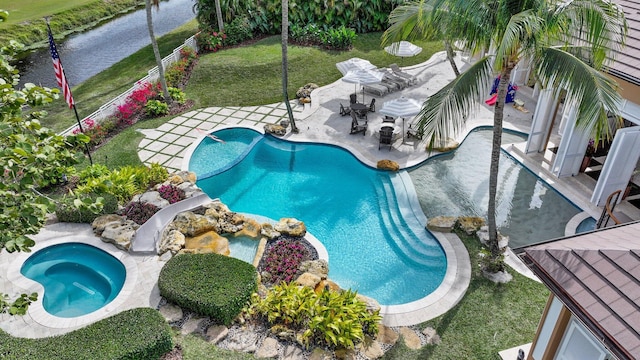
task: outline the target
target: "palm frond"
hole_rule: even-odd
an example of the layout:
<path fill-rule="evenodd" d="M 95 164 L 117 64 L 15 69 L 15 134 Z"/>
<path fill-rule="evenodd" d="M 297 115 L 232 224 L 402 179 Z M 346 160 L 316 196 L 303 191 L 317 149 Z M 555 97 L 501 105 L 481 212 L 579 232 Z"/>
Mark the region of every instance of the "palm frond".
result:
<path fill-rule="evenodd" d="M 577 126 L 586 129 L 593 129 L 593 134 L 596 139 L 609 138 L 608 114 L 619 115 L 621 100 L 616 82 L 570 53 L 558 48 L 546 48 L 541 51 L 536 70 L 539 81 L 545 86 L 551 86 L 558 89 L 563 89 L 567 91 L 565 104 L 577 104 L 578 108 L 577 117 Z"/>
<path fill-rule="evenodd" d="M 455 134 L 460 132 L 471 111 L 477 107 L 479 99 L 488 93 L 492 75 L 491 59 L 486 57 L 481 59 L 459 76 L 425 101 L 422 109 L 418 116 L 418 128 L 429 141 L 429 147 L 432 148 L 436 145 L 442 145 L 447 138 L 453 138 Z"/>
<path fill-rule="evenodd" d="M 420 0 L 422 1 L 410 2 L 399 6 L 393 10 L 389 16 L 390 27 L 383 33 L 381 42 L 383 46 L 402 40 L 410 40 L 426 38 L 425 34 L 428 30 L 429 18 L 433 9 L 432 1 Z"/>
<path fill-rule="evenodd" d="M 500 42 L 496 51 L 496 60 L 494 66 L 496 70 L 500 69 L 505 66 L 505 62 L 517 62 L 519 58 L 519 54 L 524 44 L 528 44 L 535 38 L 542 28 L 542 20 L 531 10 L 527 10 L 511 16 L 509 21 L 502 34 L 498 34 L 497 38 Z"/>

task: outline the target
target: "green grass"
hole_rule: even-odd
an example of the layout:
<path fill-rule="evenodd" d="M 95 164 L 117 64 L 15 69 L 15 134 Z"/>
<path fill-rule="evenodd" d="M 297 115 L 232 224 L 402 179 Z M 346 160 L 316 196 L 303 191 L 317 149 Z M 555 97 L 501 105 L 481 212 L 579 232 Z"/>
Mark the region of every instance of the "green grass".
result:
<path fill-rule="evenodd" d="M 174 338 L 175 343 L 181 346 L 184 360 L 250 360 L 255 359 L 254 355 L 245 353 L 226 350 L 221 349 L 205 341 L 202 337 L 194 335 L 181 336 L 177 334 Z"/>
<path fill-rule="evenodd" d="M 17 24 L 26 21 L 35 20 L 35 19 L 39 20 L 43 17 L 73 9 L 90 3 L 95 2 L 95 0 L 19 0 L 0 0 L 0 8 L 10 12 L 10 16 L 6 24 L 7 25 Z"/>

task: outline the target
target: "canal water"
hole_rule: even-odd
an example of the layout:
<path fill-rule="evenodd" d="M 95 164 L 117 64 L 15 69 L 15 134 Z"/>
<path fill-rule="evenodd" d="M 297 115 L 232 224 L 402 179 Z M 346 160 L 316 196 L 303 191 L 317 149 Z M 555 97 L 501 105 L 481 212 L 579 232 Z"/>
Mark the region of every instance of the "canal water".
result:
<path fill-rule="evenodd" d="M 98 27 L 83 33 L 74 35 L 56 43 L 67 78 L 72 87 L 80 84 L 89 78 L 108 68 L 112 65 L 150 44 L 150 39 L 147 26 L 145 8 L 138 10 L 114 19 Z M 154 26 L 154 32 L 157 38 L 195 18 L 193 7 L 195 0 L 170 0 L 160 2 L 160 8 L 152 10 Z M 51 57 L 48 48 L 38 50 L 23 59 L 18 65 L 20 71 L 22 84 L 30 82 L 43 86 L 56 87 Z"/>

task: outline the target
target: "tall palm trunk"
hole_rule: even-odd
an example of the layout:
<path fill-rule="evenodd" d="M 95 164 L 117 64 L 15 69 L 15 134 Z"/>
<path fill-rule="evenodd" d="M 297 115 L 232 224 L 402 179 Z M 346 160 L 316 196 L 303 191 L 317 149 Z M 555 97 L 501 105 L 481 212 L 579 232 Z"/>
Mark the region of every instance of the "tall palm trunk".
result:
<path fill-rule="evenodd" d="M 298 133 L 299 129 L 297 128 L 289 100 L 287 88 L 288 86 L 288 20 L 288 0 L 282 0 L 282 28 L 281 32 L 282 44 L 282 82 L 283 96 L 284 100 L 287 110 L 288 115 L 292 128 L 292 133 Z"/>
<path fill-rule="evenodd" d="M 456 77 L 458 77 L 460 74 L 459 70 L 456 63 L 455 62 L 455 57 L 452 45 L 450 41 L 448 40 L 444 40 L 444 43 L 447 57 Z"/>
<path fill-rule="evenodd" d="M 147 25 L 152 47 L 159 73 L 159 81 L 160 81 L 165 101 L 169 104 L 173 101 L 168 91 L 164 70 L 161 57 L 159 51 L 158 45 L 154 34 L 152 17 L 151 6 L 151 0 L 145 0 L 146 14 Z M 153 5 L 159 8 L 159 0 L 153 0 Z"/>
<path fill-rule="evenodd" d="M 492 258 L 496 261 L 502 254 L 502 250 L 499 245 L 498 240 L 496 216 L 496 202 L 501 144 L 503 125 L 504 109 L 511 72 L 515 65 L 510 63 L 508 66 L 503 67 L 500 77 L 498 88 L 497 100 L 495 104 L 492 144 L 491 158 L 489 180 L 489 194 L 487 215 L 489 234 L 489 248 Z"/>
<path fill-rule="evenodd" d="M 220 1 L 221 0 L 215 0 L 216 16 L 217 14 L 218 30 L 221 32 L 225 31 L 224 30 L 224 25 L 221 8 Z"/>

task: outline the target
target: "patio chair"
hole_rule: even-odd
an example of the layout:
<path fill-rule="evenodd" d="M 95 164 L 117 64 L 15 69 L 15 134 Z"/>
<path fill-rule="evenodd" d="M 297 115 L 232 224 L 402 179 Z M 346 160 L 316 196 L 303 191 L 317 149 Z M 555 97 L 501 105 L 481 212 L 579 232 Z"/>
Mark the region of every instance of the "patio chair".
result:
<path fill-rule="evenodd" d="M 403 77 L 399 76 L 392 72 L 386 72 L 384 76 L 383 80 L 394 83 L 396 83 L 401 90 L 406 88 L 410 86 L 410 81 L 407 79 Z"/>
<path fill-rule="evenodd" d="M 369 103 L 369 107 L 368 111 L 371 112 L 375 112 L 375 103 L 376 99 L 374 98 L 372 98 L 370 104 Z"/>
<path fill-rule="evenodd" d="M 386 115 L 383 118 L 382 122 L 385 123 L 391 123 L 395 124 L 395 122 L 396 118 Z"/>
<path fill-rule="evenodd" d="M 395 75 L 406 79 L 408 80 L 410 85 L 414 85 L 417 81 L 416 77 L 401 70 L 398 65 L 394 63 L 389 65 L 390 68 Z"/>
<path fill-rule="evenodd" d="M 394 128 L 389 126 L 384 126 L 380 128 L 379 135 L 379 150 L 382 145 L 388 145 L 389 147 L 389 151 L 391 150 L 393 139 L 393 132 Z"/>
<path fill-rule="evenodd" d="M 389 91 L 387 87 L 379 84 L 370 84 L 372 85 L 367 85 L 363 86 L 363 90 L 368 93 L 376 95 L 380 97 L 382 97 L 388 93 Z"/>
<path fill-rule="evenodd" d="M 408 139 L 414 138 L 420 140 L 423 138 L 423 134 L 418 128 L 416 123 L 415 122 L 410 124 L 409 125 L 406 135 Z"/>
<path fill-rule="evenodd" d="M 357 114 L 356 116 L 356 112 L 352 110 L 351 113 L 352 121 L 350 134 L 353 134 L 361 132 L 363 133 L 363 137 L 366 133 L 366 131 L 368 126 L 368 122 L 366 118 L 359 120 Z"/>
<path fill-rule="evenodd" d="M 357 94 L 353 93 L 351 94 L 350 95 L 350 104 L 354 104 L 357 103 Z"/>
<path fill-rule="evenodd" d="M 345 108 L 341 102 L 340 105 L 340 115 L 342 116 L 346 116 L 350 114 L 351 109 L 348 107 Z"/>

